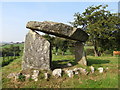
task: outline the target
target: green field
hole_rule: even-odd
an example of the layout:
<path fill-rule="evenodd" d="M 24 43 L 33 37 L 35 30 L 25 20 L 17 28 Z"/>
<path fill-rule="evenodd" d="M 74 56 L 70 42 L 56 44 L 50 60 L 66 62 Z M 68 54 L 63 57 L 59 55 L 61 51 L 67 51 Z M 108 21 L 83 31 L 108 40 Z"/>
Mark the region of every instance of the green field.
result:
<path fill-rule="evenodd" d="M 12 45 L 10 44 L 6 44 L 8 45 L 4 45 L 0 47 L 1 48 L 8 48 Z M 17 46 L 22 47 L 25 45 L 23 44 L 12 44 L 13 46 Z"/>
<path fill-rule="evenodd" d="M 32 80 L 28 80 L 23 82 L 21 81 L 16 81 L 13 79 L 8 79 L 7 76 L 11 73 L 17 73 L 21 71 L 21 68 L 22 56 L 17 57 L 17 59 L 10 57 L 9 56 L 9 60 L 11 58 L 13 59 L 6 65 L 2 67 L 2 87 L 5 88 L 118 88 L 118 61 L 119 57 L 117 56 L 105 55 L 100 57 L 96 57 L 89 55 L 87 55 L 88 66 L 82 66 L 78 64 L 77 64 L 73 61 L 75 60 L 74 55 L 71 54 L 69 50 L 64 54 L 66 55 L 60 55 L 61 51 L 59 49 L 59 55 L 52 54 L 52 67 L 57 68 L 61 68 L 65 69 L 67 68 L 72 69 L 76 67 L 82 67 L 86 69 L 88 70 L 86 71 L 90 71 L 90 66 L 94 66 L 95 68 L 95 73 L 86 75 L 80 75 L 82 74 L 76 75 L 72 78 L 69 78 L 64 72 L 63 76 L 57 79 L 55 77 L 51 76 L 50 75 L 50 79 L 48 81 L 44 79 L 43 73 L 40 73 L 39 78 L 40 79 L 36 82 Z M 104 73 L 100 74 L 97 69 L 98 67 L 102 67 L 104 68 Z M 72 63 L 73 66 L 71 67 L 64 67 L 68 62 Z M 85 50 L 88 49 L 93 49 L 93 46 L 85 46 Z M 14 44 L 14 46 L 18 46 L 23 47 L 23 44 Z M 2 46 L 2 48 L 8 48 L 11 46 L 9 45 L 4 45 L 6 46 Z M 0 65 L 2 62 L 2 56 L 0 59 Z M 5 57 L 5 61 L 7 61 L 8 57 Z M 108 70 L 105 70 L 107 68 L 108 66 Z M 53 52 L 55 52 L 54 50 Z"/>
<path fill-rule="evenodd" d="M 32 80 L 28 81 L 21 82 L 19 81 L 15 81 L 12 79 L 8 79 L 7 76 L 10 73 L 16 72 L 20 72 L 21 70 L 21 63 L 22 59 L 20 58 L 13 60 L 9 65 L 2 67 L 2 87 L 5 88 L 118 88 L 118 57 L 116 56 L 103 56 L 101 57 L 87 56 L 88 62 L 88 66 L 84 66 L 74 64 L 74 56 L 72 55 L 65 55 L 63 56 L 59 55 L 57 56 L 53 55 L 53 65 L 57 66 L 61 66 L 68 62 L 70 62 L 74 65 L 73 66 L 68 68 L 82 67 L 85 68 L 89 71 L 90 70 L 89 68 L 91 65 L 95 67 L 96 70 L 95 73 L 86 75 L 76 75 L 72 78 L 70 78 L 65 74 L 60 78 L 57 79 L 54 77 L 52 75 L 48 81 L 44 79 L 45 78 L 41 75 L 39 76 L 39 80 L 36 82 Z M 97 68 L 99 67 L 103 67 L 105 69 L 106 67 L 110 68 L 107 70 L 103 73 L 102 74 L 98 73 Z M 60 61 L 62 62 L 59 62 Z"/>

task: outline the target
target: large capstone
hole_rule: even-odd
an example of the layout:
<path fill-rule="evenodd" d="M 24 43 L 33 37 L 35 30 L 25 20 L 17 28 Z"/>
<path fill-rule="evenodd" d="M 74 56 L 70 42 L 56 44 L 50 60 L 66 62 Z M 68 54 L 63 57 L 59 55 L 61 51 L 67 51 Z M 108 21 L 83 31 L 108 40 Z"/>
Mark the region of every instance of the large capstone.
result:
<path fill-rule="evenodd" d="M 75 61 L 79 64 L 83 65 L 87 65 L 86 56 L 84 50 L 84 44 L 81 42 L 76 42 L 75 47 Z"/>
<path fill-rule="evenodd" d="M 46 70 L 50 70 L 51 58 L 50 43 L 44 38 L 39 34 L 37 32 L 30 30 L 28 34 L 26 35 L 24 47 L 24 52 L 23 59 L 22 68 L 23 70 L 28 69 L 37 69 Z"/>
<path fill-rule="evenodd" d="M 75 28 L 65 24 L 61 23 L 53 22 L 49 21 L 39 22 L 35 21 L 31 21 L 27 23 L 26 27 L 30 29 L 39 31 L 49 34 L 55 35 L 56 36 L 65 38 L 74 40 L 82 42 L 85 42 L 88 38 L 88 34 L 79 28 Z"/>

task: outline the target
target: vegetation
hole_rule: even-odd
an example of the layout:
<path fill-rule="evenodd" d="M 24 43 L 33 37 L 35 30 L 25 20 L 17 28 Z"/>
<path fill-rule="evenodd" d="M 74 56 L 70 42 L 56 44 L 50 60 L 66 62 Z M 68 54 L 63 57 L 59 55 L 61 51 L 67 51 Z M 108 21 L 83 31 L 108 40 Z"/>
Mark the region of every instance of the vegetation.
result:
<path fill-rule="evenodd" d="M 24 75 L 20 75 L 18 82 L 13 79 L 11 79 L 7 78 L 7 74 L 8 75 L 11 73 L 19 73 L 21 70 L 21 63 L 22 59 L 20 55 L 17 59 L 15 59 L 8 64 L 3 67 L 2 68 L 2 87 L 5 88 L 118 88 L 118 57 L 120 56 L 111 56 L 111 54 L 99 57 L 95 57 L 89 54 L 87 57 L 88 62 L 88 66 L 82 66 L 75 63 L 74 62 L 74 55 L 72 55 L 68 49 L 65 54 L 66 55 L 62 55 L 60 49 L 57 56 L 54 52 L 53 54 L 52 59 L 53 60 L 52 64 L 54 67 L 55 68 L 67 68 L 69 67 L 64 67 L 68 62 L 72 63 L 73 66 L 68 68 L 71 69 L 77 67 L 81 67 L 86 68 L 89 72 L 90 70 L 90 68 L 89 68 L 91 65 L 95 67 L 95 73 L 87 75 L 76 75 L 72 78 L 70 78 L 65 74 L 60 78 L 56 79 L 55 77 L 51 76 L 50 75 L 50 79 L 48 81 L 44 79 L 44 75 L 41 73 L 40 72 L 39 80 L 36 82 L 33 80 L 32 79 L 25 81 L 25 79 Z M 98 67 L 102 67 L 105 69 L 104 73 L 100 74 L 97 69 Z M 85 46 L 85 50 L 87 50 L 92 49 L 93 51 L 93 46 Z M 105 70 L 107 67 L 108 67 L 108 70 Z M 4 60 L 7 60 L 7 56 L 6 59 Z M 0 59 L 2 59 L 1 57 Z M 13 69 L 10 69 L 11 68 Z"/>
<path fill-rule="evenodd" d="M 91 6 L 86 9 L 85 10 L 82 14 L 78 13 L 75 13 L 74 17 L 74 22 L 70 23 L 75 27 L 83 26 L 81 27 L 90 35 L 89 40 L 85 43 L 85 47 L 84 49 L 86 53 L 87 57 L 88 66 L 82 66 L 74 62 L 75 58 L 74 57 L 74 47 L 75 41 L 70 40 L 48 35 L 48 34 L 42 36 L 45 37 L 51 44 L 52 54 L 52 65 L 55 68 L 72 69 L 76 67 L 82 67 L 90 71 L 90 66 L 94 66 L 95 68 L 95 73 L 90 73 L 87 75 L 81 75 L 83 74 L 76 75 L 75 74 L 73 78 L 69 78 L 64 72 L 61 78 L 56 78 L 51 75 L 49 79 L 47 80 L 44 79 L 44 75 L 42 71 L 41 72 L 39 76 L 38 81 L 36 82 L 30 78 L 29 80 L 25 80 L 25 76 L 22 74 L 20 74 L 18 82 L 17 80 L 7 78 L 7 76 L 11 73 L 18 73 L 22 71 L 21 66 L 23 51 L 24 44 L 20 44 L 4 45 L 0 48 L 0 63 L 2 67 L 2 87 L 5 88 L 118 88 L 118 63 L 119 65 L 118 59 L 120 58 L 119 54 L 118 56 L 113 56 L 112 53 L 115 50 L 120 50 L 120 25 L 119 27 L 120 20 L 117 16 L 116 14 L 110 13 L 112 12 L 106 10 L 107 6 L 108 5 L 104 6 L 101 5 L 97 6 Z M 97 69 L 100 67 L 101 67 L 105 68 L 103 73 L 99 73 Z M 71 63 L 73 66 L 69 67 L 65 67 L 67 63 Z M 100 56 L 102 57 L 94 57 L 94 53 L 95 55 L 96 56 Z"/>
<path fill-rule="evenodd" d="M 116 50 L 120 50 L 120 35 L 119 37 L 120 33 L 120 18 L 116 15 L 118 14 L 112 13 L 111 12 L 106 10 L 106 9 L 108 6 L 109 5 L 101 6 L 103 5 L 99 5 L 97 6 L 89 6 L 89 7 L 85 9 L 85 10 L 81 15 L 79 12 L 74 14 L 74 22 L 71 22 L 71 24 L 75 27 L 81 26 L 83 29 L 84 30 L 89 34 L 89 41 L 93 44 L 94 48 L 95 56 L 101 56 L 102 53 L 107 50 L 112 51 Z"/>
<path fill-rule="evenodd" d="M 70 50 L 70 48 L 72 53 L 72 47 L 74 46 L 74 41 L 62 38 L 56 37 L 51 36 L 47 34 L 43 35 L 43 37 L 44 37 L 51 43 L 51 47 L 53 51 L 57 56 L 60 49 L 62 55 L 63 55 L 68 51 L 66 50 Z"/>
<path fill-rule="evenodd" d="M 118 57 L 112 56 L 103 56 L 101 57 L 87 56 L 88 60 L 88 66 L 83 68 L 86 68 L 89 72 L 89 66 L 91 66 L 91 65 L 95 67 L 95 73 L 87 75 L 76 75 L 72 78 L 70 78 L 65 74 L 60 78 L 56 79 L 55 77 L 51 76 L 50 75 L 50 79 L 48 81 L 44 79 L 44 76 L 40 77 L 38 81 L 36 82 L 33 80 L 24 81 L 24 76 L 20 77 L 22 81 L 14 81 L 14 79 L 10 79 L 6 78 L 8 74 L 17 72 L 18 73 L 21 69 L 21 58 L 19 58 L 13 61 L 13 62 L 6 66 L 2 68 L 3 74 L 2 72 L 2 76 L 3 88 L 118 88 Z M 68 62 L 73 62 L 74 60 L 74 56 L 72 55 L 66 55 L 62 56 L 62 58 L 58 55 L 59 56 L 54 55 L 53 57 L 53 61 L 63 61 L 56 64 L 62 65 Z M 98 67 L 102 67 L 104 68 L 105 72 L 101 74 L 99 73 L 98 73 L 97 69 Z M 79 65 L 75 65 L 69 68 L 81 67 L 83 67 Z M 106 70 L 105 71 L 106 67 L 108 67 L 108 70 Z M 69 61 L 64 61 L 67 60 Z M 11 68 L 13 69 L 10 69 Z M 41 73 L 40 74 L 41 76 Z"/>

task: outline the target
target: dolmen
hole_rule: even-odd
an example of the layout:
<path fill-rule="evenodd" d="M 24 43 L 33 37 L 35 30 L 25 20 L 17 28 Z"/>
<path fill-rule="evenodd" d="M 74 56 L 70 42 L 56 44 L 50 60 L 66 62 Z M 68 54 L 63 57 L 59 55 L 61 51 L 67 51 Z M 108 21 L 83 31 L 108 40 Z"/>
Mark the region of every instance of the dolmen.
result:
<path fill-rule="evenodd" d="M 24 51 L 22 64 L 22 68 L 23 70 L 28 69 L 36 69 L 47 70 L 51 70 L 51 63 L 52 65 L 51 58 L 52 58 L 51 47 L 50 42 L 43 37 L 38 33 L 37 33 L 38 31 L 53 35 L 64 38 L 74 40 L 76 41 L 75 48 L 75 62 L 82 65 L 87 65 L 87 63 L 84 50 L 84 42 L 87 41 L 88 37 L 89 37 L 87 33 L 81 29 L 79 28 L 75 28 L 71 26 L 61 23 L 53 22 L 49 21 L 39 22 L 35 21 L 31 21 L 27 23 L 26 28 L 30 29 L 25 38 Z"/>

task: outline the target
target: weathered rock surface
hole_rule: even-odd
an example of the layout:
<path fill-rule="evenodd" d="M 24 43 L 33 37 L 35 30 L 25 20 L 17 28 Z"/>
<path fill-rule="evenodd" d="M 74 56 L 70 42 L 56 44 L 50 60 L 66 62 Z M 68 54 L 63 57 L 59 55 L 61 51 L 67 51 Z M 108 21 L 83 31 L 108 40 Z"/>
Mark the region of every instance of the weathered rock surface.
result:
<path fill-rule="evenodd" d="M 22 68 L 23 70 L 28 69 L 37 69 L 46 70 L 50 70 L 51 59 L 50 44 L 47 40 L 37 33 L 37 32 L 30 30 L 28 34 L 26 36 L 24 47 L 24 52 L 23 59 Z"/>
<path fill-rule="evenodd" d="M 99 73 L 103 73 L 103 70 L 105 70 L 101 67 L 98 68 L 99 72 Z"/>
<path fill-rule="evenodd" d="M 56 77 L 57 78 L 63 76 L 61 75 L 62 73 L 62 69 L 54 69 L 52 73 L 52 75 Z"/>
<path fill-rule="evenodd" d="M 65 38 L 66 38 L 78 41 L 85 42 L 88 38 L 87 32 L 86 34 L 83 30 L 82 30 L 79 28 L 74 28 L 68 25 L 61 23 L 53 22 L 49 21 L 39 22 L 35 21 L 31 21 L 27 23 L 26 27 L 30 29 L 39 31 L 50 34 Z"/>
<path fill-rule="evenodd" d="M 70 67 L 73 65 L 71 63 L 67 63 L 67 66 Z"/>
<path fill-rule="evenodd" d="M 81 74 L 87 75 L 88 74 L 87 70 L 83 68 L 79 68 Z"/>
<path fill-rule="evenodd" d="M 74 68 L 73 70 L 75 74 L 79 74 L 80 69 L 78 68 Z"/>
<path fill-rule="evenodd" d="M 48 73 L 44 73 L 45 79 L 48 79 L 49 78 L 49 74 Z"/>
<path fill-rule="evenodd" d="M 9 78 L 14 78 L 16 74 L 17 73 L 11 73 L 6 77 Z"/>
<path fill-rule="evenodd" d="M 34 70 L 33 72 L 32 79 L 34 79 L 34 81 L 38 81 L 39 70 L 38 72 L 38 70 Z"/>
<path fill-rule="evenodd" d="M 93 66 L 90 66 L 91 72 L 92 73 L 94 73 L 94 69 L 95 70 Z"/>
<path fill-rule="evenodd" d="M 85 55 L 84 48 L 84 44 L 81 42 L 76 42 L 75 47 L 75 61 L 79 64 L 83 65 L 87 65 L 86 56 Z"/>
<path fill-rule="evenodd" d="M 65 72 L 67 73 L 68 77 L 72 78 L 74 75 L 73 70 L 66 70 Z"/>

